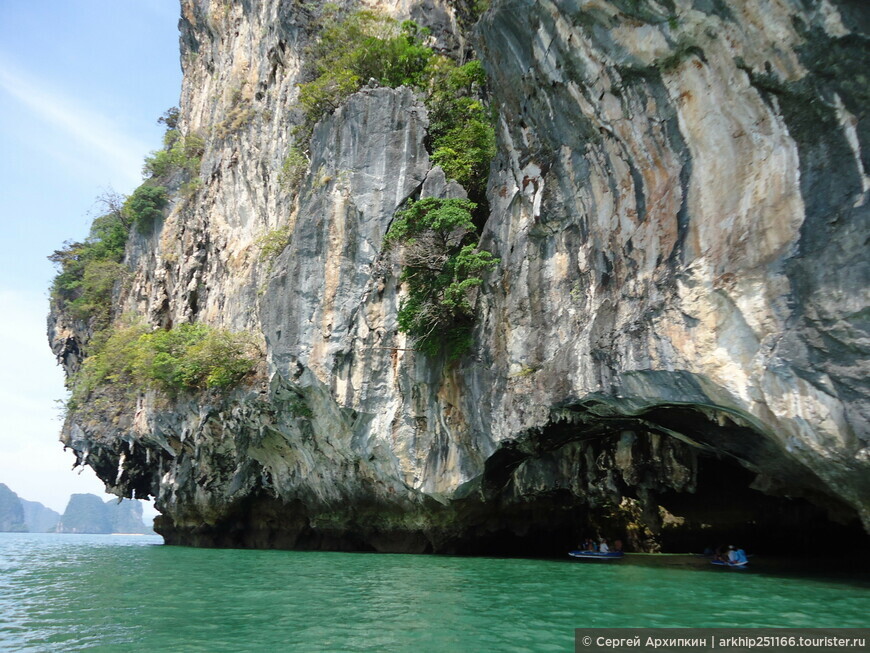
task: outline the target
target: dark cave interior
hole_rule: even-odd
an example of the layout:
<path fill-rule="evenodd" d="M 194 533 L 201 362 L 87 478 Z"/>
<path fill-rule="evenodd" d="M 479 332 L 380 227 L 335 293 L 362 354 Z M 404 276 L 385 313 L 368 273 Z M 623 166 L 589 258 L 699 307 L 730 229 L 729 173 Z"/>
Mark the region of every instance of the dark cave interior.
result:
<path fill-rule="evenodd" d="M 654 538 L 663 553 L 701 553 L 705 550 L 733 544 L 753 553 L 775 556 L 817 558 L 835 556 L 859 556 L 870 550 L 870 540 L 857 517 L 846 521 L 831 519 L 828 510 L 805 499 L 769 495 L 749 487 L 756 475 L 732 460 L 710 456 L 701 456 L 695 492 L 665 492 L 654 498 L 673 517 L 661 526 Z M 446 552 L 464 555 L 488 555 L 562 557 L 586 538 L 606 537 L 611 544 L 616 539 L 623 540 L 627 552 L 633 552 L 626 519 L 610 510 L 598 510 L 579 502 L 577 497 L 566 490 L 556 490 L 538 496 L 528 503 L 504 507 L 447 547 Z M 840 507 L 838 514 L 848 514 L 847 508 Z"/>
<path fill-rule="evenodd" d="M 585 538 L 622 539 L 626 551 L 699 552 L 733 544 L 758 554 L 795 557 L 830 557 L 833 549 L 837 555 L 852 556 L 870 551 L 870 540 L 853 509 L 818 489 L 823 485 L 811 472 L 784 458 L 772 441 L 735 418 L 718 416 L 718 421 L 690 406 L 657 406 L 641 416 L 615 416 L 602 419 L 580 410 L 575 421 L 555 421 L 523 443 L 513 443 L 497 451 L 488 461 L 482 485 L 490 497 L 466 532 L 448 547 L 449 552 L 474 555 L 508 555 L 563 556 Z M 574 452 L 576 474 L 587 484 L 587 496 L 566 490 L 571 480 L 555 475 L 539 479 L 539 488 L 524 495 L 521 501 L 503 499 L 514 469 L 524 462 L 539 457 L 564 458 L 573 444 L 581 443 L 581 453 Z M 769 494 L 753 488 L 757 474 L 747 466 L 776 477 L 780 495 Z M 681 488 L 669 487 L 674 465 L 694 468 L 694 482 Z M 618 466 L 620 439 L 628 431 L 632 432 L 629 470 Z M 665 433 L 692 433 L 700 444 L 695 448 Z M 635 503 L 631 510 L 619 506 L 623 497 Z"/>
<path fill-rule="evenodd" d="M 755 474 L 732 460 L 710 456 L 700 456 L 696 491 L 692 493 L 667 493 L 658 497 L 659 503 L 671 513 L 686 519 L 683 526 L 663 527 L 661 533 L 662 550 L 666 552 L 697 551 L 732 544 L 757 553 L 805 557 L 830 556 L 832 549 L 841 554 L 853 554 L 870 550 L 870 542 L 857 517 L 840 521 L 832 519 L 827 509 L 802 497 L 772 496 L 751 488 Z M 841 515 L 848 515 L 850 511 L 843 505 L 834 505 L 834 499 L 819 496 Z"/>

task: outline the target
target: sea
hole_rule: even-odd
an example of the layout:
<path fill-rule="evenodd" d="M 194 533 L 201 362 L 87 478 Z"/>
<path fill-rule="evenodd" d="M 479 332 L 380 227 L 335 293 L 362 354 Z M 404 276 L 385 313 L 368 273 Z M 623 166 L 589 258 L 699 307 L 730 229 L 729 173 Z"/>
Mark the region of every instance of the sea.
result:
<path fill-rule="evenodd" d="M 0 533 L 0 651 L 233 651 L 573 652 L 574 628 L 611 627 L 867 627 L 870 610 L 870 584 L 865 576 L 844 572 L 730 570 L 687 556 L 629 556 L 618 562 L 536 559 L 211 549 L 164 546 L 157 536 L 83 535 Z"/>

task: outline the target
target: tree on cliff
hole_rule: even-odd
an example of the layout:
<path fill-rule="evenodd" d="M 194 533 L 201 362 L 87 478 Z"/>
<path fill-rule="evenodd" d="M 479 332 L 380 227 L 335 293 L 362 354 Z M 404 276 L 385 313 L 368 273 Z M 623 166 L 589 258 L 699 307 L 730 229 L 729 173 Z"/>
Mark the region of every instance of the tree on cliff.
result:
<path fill-rule="evenodd" d="M 482 274 L 496 265 L 500 261 L 489 252 L 478 248 L 478 238 L 472 219 L 473 203 L 464 199 L 425 198 L 410 205 L 398 213 L 385 239 L 386 248 L 396 248 L 402 269 L 400 280 L 407 284 L 408 294 L 400 306 L 398 321 L 400 329 L 414 338 L 418 349 L 432 356 L 444 351 L 450 359 L 456 359 L 469 349 L 474 319 L 474 304 L 479 286 L 483 283 Z"/>

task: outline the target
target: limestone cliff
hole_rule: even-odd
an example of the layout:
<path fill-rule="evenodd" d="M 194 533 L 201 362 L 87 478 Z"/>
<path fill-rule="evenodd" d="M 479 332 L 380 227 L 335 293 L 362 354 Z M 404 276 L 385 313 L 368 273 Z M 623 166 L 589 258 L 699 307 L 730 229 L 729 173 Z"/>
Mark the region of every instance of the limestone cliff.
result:
<path fill-rule="evenodd" d="M 60 514 L 38 502 L 21 499 L 20 500 L 24 514 L 25 523 L 29 532 L 33 533 L 42 532 L 54 532 L 61 516 Z"/>
<path fill-rule="evenodd" d="M 27 532 L 28 530 L 23 507 L 20 498 L 10 489 L 4 484 L 0 483 L 0 532 Z"/>
<path fill-rule="evenodd" d="M 89 494 L 72 494 L 63 514 L 53 530 L 59 533 L 112 534 L 148 534 L 152 531 L 143 522 L 143 510 L 141 504 L 137 501 L 111 499 L 105 502 L 97 495 Z"/>
<path fill-rule="evenodd" d="M 497 112 L 498 153 L 492 164 L 482 243 L 501 260 L 478 293 L 473 349 L 458 362 L 422 355 L 398 328 L 396 314 L 404 289 L 381 247 L 396 210 L 413 197 L 464 195 L 429 158 L 427 110 L 412 89 L 368 86 L 319 121 L 311 137 L 307 173 L 294 189 L 281 184 L 281 167 L 293 144 L 307 45 L 317 39 L 317 4 L 285 0 L 182 0 L 180 131 L 205 138 L 197 185 L 175 193 L 158 230 L 131 238 L 125 257 L 132 278 L 116 287 L 114 314 L 137 313 L 160 328 L 195 321 L 258 334 L 267 362 L 234 391 L 165 396 L 148 389 L 131 401 L 96 403 L 67 417 L 62 440 L 120 496 L 156 497 L 159 530 L 169 543 L 452 552 L 560 552 L 583 533 L 625 537 L 638 549 L 699 546 L 726 534 L 773 541 L 815 527 L 870 525 L 870 404 L 868 400 L 868 134 L 870 13 L 862 0 L 631 0 L 495 0 L 478 21 L 466 3 L 433 0 L 360 3 L 432 28 L 431 44 L 459 60 L 476 51 L 488 74 L 487 97 Z M 71 373 L 88 350 L 90 326 L 55 310 L 48 323 L 52 348 Z M 277 257 L 261 257 L 265 233 L 288 235 Z"/>

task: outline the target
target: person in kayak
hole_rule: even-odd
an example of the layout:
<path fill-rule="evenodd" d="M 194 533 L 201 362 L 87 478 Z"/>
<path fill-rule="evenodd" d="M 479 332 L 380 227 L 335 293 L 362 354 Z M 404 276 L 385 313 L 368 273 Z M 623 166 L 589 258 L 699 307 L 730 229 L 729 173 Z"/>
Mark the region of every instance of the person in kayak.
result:
<path fill-rule="evenodd" d="M 728 561 L 733 564 L 747 564 L 748 560 L 747 556 L 745 552 L 742 548 L 738 548 L 733 545 L 729 546 Z"/>
<path fill-rule="evenodd" d="M 609 553 L 610 551 L 606 538 L 602 538 L 599 547 L 599 552 L 604 553 Z"/>

